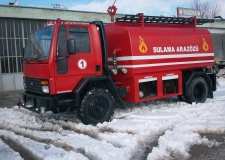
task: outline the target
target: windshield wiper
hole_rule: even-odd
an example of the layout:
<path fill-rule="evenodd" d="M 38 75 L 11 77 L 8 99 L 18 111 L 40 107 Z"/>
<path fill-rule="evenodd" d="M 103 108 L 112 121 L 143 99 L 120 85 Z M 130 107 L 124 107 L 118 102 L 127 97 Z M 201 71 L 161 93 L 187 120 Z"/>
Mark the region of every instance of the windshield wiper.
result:
<path fill-rule="evenodd" d="M 41 62 L 40 57 L 42 57 L 41 54 L 39 54 L 35 57 L 30 57 L 29 56 L 28 61 L 31 60 L 38 60 L 36 61 Z"/>

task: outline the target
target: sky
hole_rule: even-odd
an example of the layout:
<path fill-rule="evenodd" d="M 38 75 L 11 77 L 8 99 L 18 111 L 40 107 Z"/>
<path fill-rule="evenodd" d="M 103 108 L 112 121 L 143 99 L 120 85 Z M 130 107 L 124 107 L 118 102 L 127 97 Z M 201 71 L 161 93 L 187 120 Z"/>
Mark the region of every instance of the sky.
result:
<path fill-rule="evenodd" d="M 82 124 L 76 117 L 76 113 L 55 115 L 51 111 L 47 112 L 45 119 L 40 119 L 40 115 L 16 106 L 11 108 L 4 108 L 0 103 L 0 155 L 1 159 L 14 160 L 22 160 L 24 155 L 18 153 L 25 153 L 30 156 L 28 159 L 61 160 L 72 160 L 76 159 L 83 160 L 93 159 L 102 160 L 117 160 L 144 159 L 151 160 L 174 159 L 190 159 L 191 155 L 190 151 L 192 147 L 197 145 L 198 149 L 194 152 L 200 152 L 204 150 L 217 147 L 224 144 L 224 140 L 222 137 L 225 133 L 225 97 L 224 93 L 225 89 L 225 79 L 221 77 L 217 79 L 217 90 L 214 94 L 214 99 L 207 99 L 206 103 L 195 104 L 197 103 L 188 104 L 184 102 L 179 102 L 176 97 L 165 99 L 140 103 L 126 103 L 124 110 L 120 109 L 116 109 L 112 122 L 106 122 L 95 126 Z M 211 156 L 204 154 L 200 157 L 195 159 L 224 159 L 218 150 L 214 151 Z M 210 138 L 206 135 L 216 135 L 221 133 L 221 140 Z"/>
<path fill-rule="evenodd" d="M 117 8 L 117 13 L 125 14 L 129 14 L 144 13 L 145 15 L 158 16 L 162 15 L 165 16 L 172 16 L 177 15 L 176 10 L 177 7 L 190 8 L 191 8 L 191 4 L 192 0 L 138 0 L 117 0 L 115 4 Z M 38 1 L 30 0 L 18 0 L 18 4 L 21 6 L 31 6 L 36 7 L 53 8 L 51 4 L 59 4 L 64 5 L 67 9 L 74 10 L 88 11 L 101 12 L 106 12 L 107 8 L 113 4 L 115 0 L 36 0 Z M 219 0 L 223 7 L 223 8 L 220 14 L 224 19 L 225 17 L 225 0 Z M 8 5 L 9 2 L 13 2 L 15 0 L 0 0 L 0 4 L 3 4 Z"/>

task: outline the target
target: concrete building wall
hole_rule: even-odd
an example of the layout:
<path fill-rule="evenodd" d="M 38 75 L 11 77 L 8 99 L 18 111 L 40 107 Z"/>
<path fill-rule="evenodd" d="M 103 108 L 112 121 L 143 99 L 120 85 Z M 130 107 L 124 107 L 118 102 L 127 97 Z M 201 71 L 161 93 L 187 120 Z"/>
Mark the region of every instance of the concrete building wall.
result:
<path fill-rule="evenodd" d="M 54 9 L 46 8 L 29 7 L 19 6 L 4 5 L 0 5 L 0 17 L 11 18 L 17 18 L 32 19 L 55 20 L 58 18 L 59 18 L 66 21 L 73 21 L 88 22 L 92 21 L 99 20 L 103 21 L 105 23 L 109 23 L 110 21 L 110 17 L 106 11 L 106 13 L 90 12 L 79 11 L 69 10 Z M 119 14 L 114 17 L 120 17 L 123 15 L 119 15 Z"/>
<path fill-rule="evenodd" d="M 16 90 L 23 89 L 23 74 L 21 73 L 16 73 L 12 74 L 6 74 L 2 76 L 4 86 L 3 84 L 3 91 L 10 90 Z"/>
<path fill-rule="evenodd" d="M 2 74 L 0 72 L 0 91 L 18 90 L 24 89 L 23 88 L 23 75 L 22 73 L 18 73 Z"/>
<path fill-rule="evenodd" d="M 220 21 L 216 21 L 213 23 L 206 23 L 202 25 L 201 25 L 196 26 L 200 28 L 204 28 L 211 29 L 209 28 L 214 29 L 218 29 L 225 30 L 225 22 Z"/>

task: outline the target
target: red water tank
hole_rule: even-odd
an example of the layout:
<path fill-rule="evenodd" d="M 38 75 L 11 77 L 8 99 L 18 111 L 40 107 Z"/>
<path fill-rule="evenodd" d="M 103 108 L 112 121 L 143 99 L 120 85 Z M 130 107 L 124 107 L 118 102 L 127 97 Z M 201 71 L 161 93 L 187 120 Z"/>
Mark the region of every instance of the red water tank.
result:
<path fill-rule="evenodd" d="M 208 30 L 196 28 L 196 25 L 194 21 L 180 23 L 176 18 L 174 21 L 167 19 L 163 22 L 153 23 L 150 21 L 146 21 L 143 23 L 137 20 L 131 20 L 128 18 L 121 21 L 105 25 L 105 31 L 106 31 L 109 59 L 109 68 L 117 68 L 117 74 L 112 76 L 114 80 L 120 80 L 128 78 L 134 75 L 146 73 L 167 71 L 172 70 L 178 70 L 182 71 L 192 69 L 202 68 L 212 66 L 214 63 L 214 51 L 211 36 Z M 121 70 L 123 69 L 128 71 L 124 74 Z M 116 48 L 118 52 L 114 53 Z M 116 60 L 116 64 L 112 62 Z"/>

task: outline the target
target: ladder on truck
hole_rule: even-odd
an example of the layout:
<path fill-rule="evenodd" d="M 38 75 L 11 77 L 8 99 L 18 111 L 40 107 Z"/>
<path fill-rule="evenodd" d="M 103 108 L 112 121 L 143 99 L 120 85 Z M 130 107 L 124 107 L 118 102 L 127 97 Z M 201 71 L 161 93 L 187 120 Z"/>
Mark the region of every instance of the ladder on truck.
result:
<path fill-rule="evenodd" d="M 154 16 L 146 16 L 142 13 L 138 13 L 137 15 L 125 15 L 125 16 L 120 18 L 116 18 L 116 22 L 139 22 L 150 23 L 167 24 L 192 24 L 201 25 L 205 23 L 214 23 L 214 19 L 196 19 L 196 17 L 185 18 L 181 17 L 172 17 Z"/>

